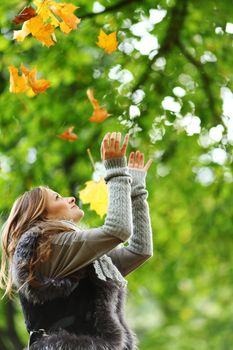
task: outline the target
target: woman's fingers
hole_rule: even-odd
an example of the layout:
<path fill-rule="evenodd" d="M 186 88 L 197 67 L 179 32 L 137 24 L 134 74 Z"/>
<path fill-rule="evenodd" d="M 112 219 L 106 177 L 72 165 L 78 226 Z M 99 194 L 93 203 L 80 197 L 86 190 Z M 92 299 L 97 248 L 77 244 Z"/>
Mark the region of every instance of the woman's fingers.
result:
<path fill-rule="evenodd" d="M 136 152 L 134 165 L 137 169 L 139 166 L 140 152 L 137 150 Z"/>
<path fill-rule="evenodd" d="M 147 172 L 148 170 L 151 165 L 153 161 L 152 159 L 149 159 L 144 168 Z"/>
<path fill-rule="evenodd" d="M 118 151 L 119 151 L 120 148 L 121 134 L 122 133 L 118 132 L 116 134 L 115 146 L 115 150 Z"/>
<path fill-rule="evenodd" d="M 105 152 L 108 147 L 109 143 L 109 139 L 110 133 L 108 132 L 104 137 L 101 144 L 101 155 L 103 160 Z"/>
<path fill-rule="evenodd" d="M 148 170 L 151 165 L 153 161 L 152 159 L 149 159 L 145 166 L 144 165 L 144 153 L 139 152 L 141 151 L 136 151 L 136 153 L 132 152 L 130 153 L 128 163 L 128 167 L 131 168 L 142 169 L 146 171 L 148 171 Z"/>
<path fill-rule="evenodd" d="M 125 138 L 124 139 L 122 147 L 120 146 L 121 140 L 121 133 L 119 132 L 114 132 L 110 133 L 107 133 L 104 137 L 101 146 L 101 153 L 103 160 L 108 159 L 114 157 L 120 157 L 125 156 L 126 150 L 128 143 L 129 138 L 129 134 L 126 134 Z"/>
<path fill-rule="evenodd" d="M 129 156 L 128 165 L 128 167 L 134 167 L 134 152 L 131 152 Z"/>
<path fill-rule="evenodd" d="M 101 147 L 107 147 L 109 143 L 109 139 L 110 133 L 109 132 L 104 136 Z"/>
<path fill-rule="evenodd" d="M 120 150 L 123 155 L 125 154 L 128 144 L 129 136 L 128 132 L 125 136 L 123 144 L 121 149 Z"/>
<path fill-rule="evenodd" d="M 115 150 L 115 146 L 116 132 L 113 132 L 110 137 L 110 149 L 113 153 Z"/>
<path fill-rule="evenodd" d="M 130 155 L 128 165 L 130 167 L 138 168 L 142 169 L 144 166 L 144 154 L 139 151 L 136 151 L 136 153 L 134 157 L 134 152 L 131 152 Z"/>
<path fill-rule="evenodd" d="M 143 168 L 144 166 L 144 153 L 140 153 L 139 162 L 139 168 Z"/>

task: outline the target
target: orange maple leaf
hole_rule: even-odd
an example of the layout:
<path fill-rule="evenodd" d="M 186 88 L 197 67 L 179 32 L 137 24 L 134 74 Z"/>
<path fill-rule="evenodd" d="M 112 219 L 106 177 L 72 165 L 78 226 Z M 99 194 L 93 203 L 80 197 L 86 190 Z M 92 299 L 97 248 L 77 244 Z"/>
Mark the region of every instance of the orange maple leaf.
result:
<path fill-rule="evenodd" d="M 101 29 L 98 37 L 98 41 L 96 44 L 100 47 L 104 49 L 108 54 L 110 54 L 115 51 L 116 51 L 118 43 L 116 36 L 116 32 L 110 33 L 109 35 L 107 34 Z"/>
<path fill-rule="evenodd" d="M 51 6 L 50 7 L 52 12 L 57 16 L 63 20 L 59 23 L 60 28 L 64 33 L 68 33 L 72 30 L 77 29 L 77 25 L 80 23 L 81 19 L 75 16 L 73 13 L 78 7 L 77 7 L 72 4 L 65 4 L 63 3 L 59 4 L 55 2 L 51 2 Z"/>
<path fill-rule="evenodd" d="M 78 138 L 77 134 L 73 133 L 74 126 L 70 127 L 65 131 L 61 134 L 60 134 L 56 136 L 62 139 L 70 141 L 74 141 L 78 139 Z"/>
<path fill-rule="evenodd" d="M 36 39 L 44 44 L 48 47 L 55 44 L 54 43 L 54 34 L 55 26 L 51 24 L 46 24 L 44 23 L 42 18 L 38 15 L 23 23 L 22 30 L 20 30 L 14 31 L 13 39 L 15 39 L 18 41 L 23 41 L 27 35 L 32 34 Z"/>
<path fill-rule="evenodd" d="M 74 11 L 80 7 L 78 7 L 70 3 L 58 3 L 54 1 L 50 0 L 34 0 L 34 2 L 37 7 L 37 11 L 38 13 L 43 19 L 45 21 L 49 20 L 51 24 L 55 26 L 55 27 L 59 26 L 61 30 L 65 33 L 69 33 L 72 30 L 77 29 L 77 25 L 79 24 L 81 20 L 73 14 Z M 61 21 L 58 20 L 61 19 Z"/>
<path fill-rule="evenodd" d="M 16 16 L 15 17 L 13 20 L 13 22 L 17 25 L 22 23 L 30 19 L 35 16 L 36 16 L 36 13 L 34 9 L 30 6 L 26 7 Z"/>
<path fill-rule="evenodd" d="M 49 86 L 50 88 L 50 82 L 47 80 L 37 80 L 36 77 L 37 71 L 35 67 L 31 71 L 24 66 L 22 64 L 20 68 L 23 75 L 19 76 L 18 72 L 18 68 L 17 68 L 12 65 L 11 65 L 7 68 L 9 68 L 10 76 L 10 89 L 9 87 L 10 92 L 15 93 L 22 93 L 27 91 L 31 89 L 34 93 L 35 94 L 46 91 Z"/>
<path fill-rule="evenodd" d="M 15 19 L 20 23 L 24 22 L 21 30 L 14 31 L 13 39 L 16 39 L 18 41 L 22 41 L 30 34 L 48 47 L 52 46 L 56 40 L 54 31 L 56 27 L 60 27 L 61 30 L 65 33 L 69 33 L 71 30 L 76 29 L 81 20 L 77 17 L 73 13 L 78 7 L 72 4 L 60 3 L 50 0 L 34 0 L 34 4 L 36 5 L 37 9 L 36 11 L 37 15 L 30 17 L 29 13 L 23 13 L 23 10 L 20 18 Z M 26 19 L 28 15 L 28 21 Z M 33 10 L 31 7 L 32 10 L 28 11 L 29 12 Z"/>
<path fill-rule="evenodd" d="M 93 91 L 92 89 L 88 89 L 87 91 L 87 95 L 94 109 L 92 116 L 88 119 L 92 122 L 98 122 L 98 123 L 102 122 L 111 115 L 110 113 L 109 115 L 106 108 L 101 108 L 97 99 L 94 98 Z"/>
<path fill-rule="evenodd" d="M 35 68 L 33 68 L 30 72 L 25 66 L 21 65 L 21 67 L 20 67 L 22 72 L 27 78 L 28 85 L 30 86 L 35 94 L 46 91 L 50 86 L 50 81 L 43 79 L 39 80 L 38 81 L 36 77 L 37 73 L 37 69 Z"/>
<path fill-rule="evenodd" d="M 8 68 L 10 73 L 10 84 L 9 91 L 12 93 L 18 93 L 25 92 L 28 90 L 28 86 L 24 74 L 23 76 L 19 76 L 18 73 L 18 68 L 17 68 L 12 65 L 11 64 Z"/>

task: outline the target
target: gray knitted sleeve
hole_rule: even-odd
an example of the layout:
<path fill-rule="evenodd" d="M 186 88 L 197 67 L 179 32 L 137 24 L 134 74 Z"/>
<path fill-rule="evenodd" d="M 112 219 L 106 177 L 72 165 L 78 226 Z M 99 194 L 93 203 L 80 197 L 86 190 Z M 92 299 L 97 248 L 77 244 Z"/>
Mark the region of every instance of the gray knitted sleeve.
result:
<path fill-rule="evenodd" d="M 133 169 L 129 169 L 129 173 L 132 175 L 133 179 L 131 194 L 132 204 L 133 226 L 133 234 L 130 238 L 128 242 L 129 244 L 127 248 L 131 251 L 138 254 L 147 255 L 153 255 L 153 251 L 152 232 L 151 222 L 149 212 L 149 206 L 147 200 L 148 196 L 148 192 L 146 189 L 146 171 Z"/>
<path fill-rule="evenodd" d="M 150 257 L 153 256 L 153 247 L 152 234 L 151 221 L 150 219 L 148 201 L 147 203 L 148 192 L 146 189 L 146 172 L 142 170 L 134 169 L 129 168 L 129 172 L 132 176 L 133 179 L 131 191 L 132 208 L 133 226 L 133 236 L 132 234 L 128 241 L 128 246 L 124 247 L 117 248 L 113 250 L 108 254 L 123 276 L 125 276 L 129 273 L 134 270 L 144 262 Z"/>
<path fill-rule="evenodd" d="M 128 170 L 126 157 L 121 157 L 103 161 L 106 169 L 105 181 L 108 187 L 108 208 L 106 217 L 103 225 L 95 228 L 85 229 L 77 229 L 77 231 L 60 233 L 55 235 L 52 241 L 52 251 L 49 259 L 40 265 L 40 274 L 50 277 L 64 277 L 73 273 L 97 259 L 110 251 L 120 243 L 128 240 L 132 233 L 132 216 L 131 193 L 131 188 L 132 178 Z"/>
<path fill-rule="evenodd" d="M 103 228 L 107 233 L 115 235 L 123 241 L 127 240 L 131 236 L 132 232 L 132 216 L 131 193 L 131 188 L 132 178 L 129 172 L 127 165 L 127 160 L 125 156 L 120 158 L 113 158 L 109 160 L 104 161 L 104 165 L 106 170 L 105 181 L 108 185 L 108 209 L 107 214 Z"/>

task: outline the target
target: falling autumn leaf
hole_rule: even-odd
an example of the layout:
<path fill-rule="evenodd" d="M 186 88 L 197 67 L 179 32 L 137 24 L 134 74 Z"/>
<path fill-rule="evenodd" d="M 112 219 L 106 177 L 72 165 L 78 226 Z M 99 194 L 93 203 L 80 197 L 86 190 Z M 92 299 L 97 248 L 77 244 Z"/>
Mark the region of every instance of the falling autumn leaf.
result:
<path fill-rule="evenodd" d="M 46 91 L 49 86 L 50 88 L 50 82 L 47 80 L 37 80 L 36 76 L 38 71 L 34 67 L 31 71 L 24 66 L 22 64 L 20 68 L 22 75 L 19 75 L 19 73 L 18 68 L 17 68 L 12 65 L 11 64 L 8 68 L 10 73 L 10 89 L 9 87 L 10 92 L 14 93 L 18 93 L 29 92 L 27 91 L 32 90 L 34 94 L 37 94 Z"/>
<path fill-rule="evenodd" d="M 30 19 L 35 16 L 36 16 L 36 13 L 34 9 L 30 6 L 29 7 L 25 7 L 19 14 L 20 15 L 15 16 L 15 19 L 14 17 L 13 22 L 17 25 L 22 23 Z"/>
<path fill-rule="evenodd" d="M 88 181 L 85 183 L 86 187 L 83 190 L 79 191 L 79 197 L 83 204 L 90 204 L 90 208 L 96 212 L 101 218 L 107 213 L 108 203 L 108 189 L 103 177 L 101 177 L 99 181 Z"/>
<path fill-rule="evenodd" d="M 18 41 L 22 41 L 30 34 L 38 40 L 48 47 L 52 46 L 56 40 L 54 31 L 56 27 L 60 27 L 60 28 L 64 33 L 68 33 L 72 30 L 76 29 L 81 20 L 77 17 L 73 13 L 78 7 L 70 3 L 58 3 L 54 1 L 48 0 L 34 0 L 34 3 L 37 7 L 36 11 L 37 15 L 27 20 L 21 22 L 24 22 L 21 30 L 14 31 L 13 38 Z"/>
<path fill-rule="evenodd" d="M 39 15 L 35 17 L 28 21 L 28 28 L 30 32 L 36 39 L 40 41 L 48 47 L 54 45 L 53 35 L 55 27 L 51 24 L 44 24 L 44 23 L 41 17 Z"/>
<path fill-rule="evenodd" d="M 33 68 L 30 72 L 25 66 L 21 65 L 21 71 L 27 78 L 28 85 L 30 86 L 35 94 L 42 92 L 43 92 L 49 88 L 51 84 L 50 85 L 50 81 L 44 79 L 38 80 L 36 79 L 37 72 L 36 68 Z"/>
<path fill-rule="evenodd" d="M 102 122 L 112 114 L 108 114 L 106 108 L 101 108 L 97 99 L 94 98 L 93 91 L 92 89 L 88 89 L 87 91 L 87 95 L 94 109 L 92 116 L 88 119 L 92 122 L 98 122 L 98 123 Z"/>
<path fill-rule="evenodd" d="M 107 34 L 102 30 L 100 30 L 100 33 L 98 37 L 98 41 L 96 44 L 100 47 L 104 49 L 108 54 L 110 54 L 115 51 L 116 51 L 118 43 L 117 40 L 116 36 L 116 32 L 110 33 L 109 35 Z"/>
<path fill-rule="evenodd" d="M 79 7 L 77 7 L 72 4 L 57 4 L 56 2 L 52 2 L 51 6 L 50 7 L 52 12 L 58 17 L 62 19 L 62 20 L 59 24 L 60 28 L 64 33 L 68 33 L 72 30 L 73 30 L 77 29 L 77 25 L 79 24 L 81 20 L 72 13 Z"/>
<path fill-rule="evenodd" d="M 78 138 L 77 134 L 73 133 L 73 131 L 74 127 L 72 127 L 74 126 L 70 127 L 65 131 L 61 134 L 56 136 L 62 139 L 70 141 L 74 141 L 78 139 Z"/>
<path fill-rule="evenodd" d="M 42 18 L 38 15 L 37 16 L 32 18 L 24 23 L 21 30 L 14 31 L 13 38 L 17 40 L 18 41 L 23 41 L 27 35 L 32 34 L 36 39 L 44 44 L 48 47 L 54 45 L 54 32 L 55 26 L 54 26 L 50 24 L 46 24 L 44 23 Z"/>
<path fill-rule="evenodd" d="M 77 25 L 79 24 L 81 20 L 77 17 L 76 17 L 73 12 L 80 7 L 78 7 L 70 3 L 58 3 L 54 1 L 48 0 L 34 0 L 34 2 L 37 7 L 37 13 L 42 17 L 44 22 L 45 22 L 49 20 L 51 24 L 57 27 L 59 26 L 61 30 L 65 33 L 69 33 L 72 30 L 77 29 Z M 61 19 L 61 21 L 58 20 Z"/>
<path fill-rule="evenodd" d="M 12 93 L 18 93 L 25 92 L 28 90 L 28 86 L 24 74 L 23 76 L 19 76 L 18 73 L 18 68 L 17 68 L 12 65 L 11 64 L 8 68 L 10 73 L 10 84 L 9 91 Z"/>

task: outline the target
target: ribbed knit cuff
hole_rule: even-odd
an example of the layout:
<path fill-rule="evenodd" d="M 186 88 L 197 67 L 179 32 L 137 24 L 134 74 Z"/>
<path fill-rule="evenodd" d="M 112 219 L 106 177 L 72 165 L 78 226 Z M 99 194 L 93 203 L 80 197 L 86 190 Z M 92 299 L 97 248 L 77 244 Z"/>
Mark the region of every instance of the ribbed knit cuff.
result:
<path fill-rule="evenodd" d="M 131 185 L 132 181 L 132 176 L 129 174 L 127 164 L 127 160 L 125 156 L 124 157 L 112 158 L 108 160 L 105 160 L 104 163 L 106 170 L 106 174 L 104 177 L 105 182 L 108 183 L 108 182 L 111 178 L 116 177 L 122 176 L 126 179 L 122 181 L 124 181 L 128 182 L 128 180 Z"/>
<path fill-rule="evenodd" d="M 104 161 L 104 165 L 106 169 L 110 169 L 114 168 L 125 167 L 127 166 L 127 161 L 126 156 L 122 156 L 124 157 L 117 157 L 105 160 Z"/>
<path fill-rule="evenodd" d="M 131 176 L 132 176 L 131 191 L 131 196 L 132 200 L 137 197 L 142 195 L 145 196 L 146 199 L 148 195 L 148 191 L 146 189 L 146 177 L 147 173 L 146 171 L 132 168 L 129 168 L 128 171 Z"/>
<path fill-rule="evenodd" d="M 137 169 L 131 168 L 127 169 L 132 176 L 133 180 L 132 187 L 135 183 L 135 185 L 138 184 L 145 186 L 146 186 L 146 178 L 147 172 L 144 170 Z"/>

